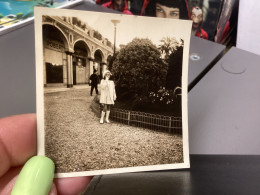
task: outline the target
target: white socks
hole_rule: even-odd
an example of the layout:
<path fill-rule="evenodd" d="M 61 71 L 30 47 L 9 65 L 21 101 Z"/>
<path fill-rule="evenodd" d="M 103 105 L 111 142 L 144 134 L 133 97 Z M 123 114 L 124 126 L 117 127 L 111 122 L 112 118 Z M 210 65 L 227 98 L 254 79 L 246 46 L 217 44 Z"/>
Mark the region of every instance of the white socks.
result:
<path fill-rule="evenodd" d="M 106 117 L 105 121 L 108 123 L 110 123 L 109 119 L 110 111 L 106 111 Z"/>
<path fill-rule="evenodd" d="M 104 122 L 104 120 L 105 112 L 102 111 L 101 113 L 100 124 L 103 124 Z"/>
<path fill-rule="evenodd" d="M 103 124 L 104 122 L 104 117 L 106 114 L 105 121 L 106 123 L 110 123 L 109 119 L 110 111 L 105 111 L 107 112 L 102 111 L 101 113 L 100 124 Z"/>

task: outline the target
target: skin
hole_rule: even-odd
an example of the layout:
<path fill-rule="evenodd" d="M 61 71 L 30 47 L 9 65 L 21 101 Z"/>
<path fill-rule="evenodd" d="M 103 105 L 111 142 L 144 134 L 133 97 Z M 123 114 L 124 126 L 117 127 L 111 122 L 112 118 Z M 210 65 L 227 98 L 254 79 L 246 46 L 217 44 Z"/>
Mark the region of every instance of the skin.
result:
<path fill-rule="evenodd" d="M 109 80 L 110 76 L 110 73 L 106 73 L 105 76 L 105 80 Z"/>
<path fill-rule="evenodd" d="M 156 17 L 164 18 L 179 19 L 180 17 L 180 9 L 178 8 L 169 7 L 162 5 L 158 3 L 156 3 Z"/>
<path fill-rule="evenodd" d="M 114 0 L 115 9 L 118 10 L 120 10 L 122 6 L 122 0 Z"/>
<path fill-rule="evenodd" d="M 192 9 L 191 19 L 193 22 L 192 27 L 193 31 L 197 31 L 198 27 L 199 29 L 201 25 L 202 25 L 203 19 L 203 13 L 201 9 L 202 8 L 196 7 Z"/>
<path fill-rule="evenodd" d="M 114 0 L 115 4 L 120 5 L 122 4 L 122 0 L 115 0 L 115 2 Z"/>
<path fill-rule="evenodd" d="M 23 115 L 14 116 L 0 119 L 0 194 L 11 194 L 12 189 L 15 183 L 17 177 L 22 167 L 26 162 L 30 158 L 36 155 L 37 149 L 37 143 L 36 118 L 36 114 L 25 114 Z M 53 195 L 57 194 L 64 195 L 69 195 L 78 194 L 84 191 L 92 178 L 93 177 L 79 177 L 75 178 L 68 178 L 54 179 L 54 183 L 49 194 Z"/>

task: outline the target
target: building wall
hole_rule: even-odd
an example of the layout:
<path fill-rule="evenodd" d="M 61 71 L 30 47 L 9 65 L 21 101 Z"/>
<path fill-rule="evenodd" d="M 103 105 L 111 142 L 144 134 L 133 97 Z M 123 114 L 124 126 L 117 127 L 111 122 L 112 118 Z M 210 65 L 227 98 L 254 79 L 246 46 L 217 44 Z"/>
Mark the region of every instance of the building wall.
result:
<path fill-rule="evenodd" d="M 109 41 L 107 40 L 101 35 L 102 41 L 96 38 L 93 33 L 95 30 L 90 27 L 86 24 L 84 28 L 86 28 L 85 30 L 80 27 L 71 24 L 71 21 L 66 19 L 66 17 L 58 18 L 60 17 L 44 17 L 45 32 L 43 35 L 44 45 L 43 43 L 44 59 L 44 85 L 46 86 L 51 85 L 49 84 L 46 77 L 50 75 L 50 71 L 54 72 L 58 72 L 59 78 L 63 75 L 62 79 L 58 79 L 56 84 L 61 85 L 67 85 L 67 87 L 73 87 L 73 85 L 84 84 L 89 83 L 89 78 L 95 68 L 94 69 L 94 65 L 98 64 L 98 68 L 101 75 L 102 73 L 102 69 L 107 62 L 107 57 L 113 53 L 112 46 L 109 46 Z M 53 67 L 54 71 L 52 71 L 51 65 L 59 67 Z M 48 67 L 48 73 L 46 67 Z M 62 65 L 62 70 L 60 67 Z M 53 80 L 52 83 L 53 86 Z"/>

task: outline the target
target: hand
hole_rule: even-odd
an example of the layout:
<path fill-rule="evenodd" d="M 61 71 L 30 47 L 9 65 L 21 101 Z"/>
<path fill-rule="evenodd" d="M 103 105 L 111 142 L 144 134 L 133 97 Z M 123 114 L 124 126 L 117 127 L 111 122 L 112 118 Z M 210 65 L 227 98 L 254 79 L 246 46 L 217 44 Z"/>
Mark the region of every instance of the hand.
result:
<path fill-rule="evenodd" d="M 22 167 L 27 160 L 31 157 L 36 155 L 37 144 L 36 119 L 35 114 L 24 114 L 26 115 L 21 115 L 0 119 L 0 194 L 11 194 L 12 189 L 16 181 L 18 175 Z M 68 178 L 54 179 L 54 184 L 51 188 L 50 194 L 59 194 L 63 195 L 70 194 L 78 194 L 81 192 L 83 192 L 90 181 L 92 177 L 79 177 L 75 178 Z"/>

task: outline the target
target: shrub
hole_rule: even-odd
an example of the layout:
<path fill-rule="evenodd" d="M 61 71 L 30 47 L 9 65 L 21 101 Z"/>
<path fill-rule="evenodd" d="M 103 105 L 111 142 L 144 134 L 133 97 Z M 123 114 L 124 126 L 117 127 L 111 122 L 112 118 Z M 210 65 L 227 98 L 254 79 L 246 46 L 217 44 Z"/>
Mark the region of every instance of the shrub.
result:
<path fill-rule="evenodd" d="M 160 112 L 164 112 L 171 113 L 176 116 L 176 115 L 181 116 L 181 88 L 179 87 L 177 87 L 173 90 L 166 89 L 165 87 L 161 87 L 157 92 L 151 92 L 149 95 L 149 99 L 152 108 L 157 108 L 157 111 Z"/>
<path fill-rule="evenodd" d="M 112 71 L 114 75 L 114 79 L 116 84 L 117 95 L 119 100 L 130 100 L 133 104 L 133 106 L 139 102 L 143 102 L 139 98 L 149 97 L 149 92 L 159 90 L 160 86 L 164 86 L 168 67 L 163 61 L 160 57 L 160 52 L 152 42 L 148 39 L 143 39 L 135 38 L 132 42 L 128 43 L 124 48 L 120 50 L 113 64 Z"/>
<path fill-rule="evenodd" d="M 164 88 L 166 87 L 162 87 L 156 92 L 150 92 L 149 96 L 151 103 L 156 103 L 168 105 L 169 104 L 173 104 L 175 99 L 175 94 L 173 90 L 168 90 Z"/>
<path fill-rule="evenodd" d="M 181 87 L 182 68 L 183 48 L 183 40 L 180 45 L 175 48 L 177 49 L 173 52 L 171 54 L 169 57 L 169 68 L 167 74 L 165 88 L 166 86 L 166 89 L 174 90 L 177 87 Z"/>

